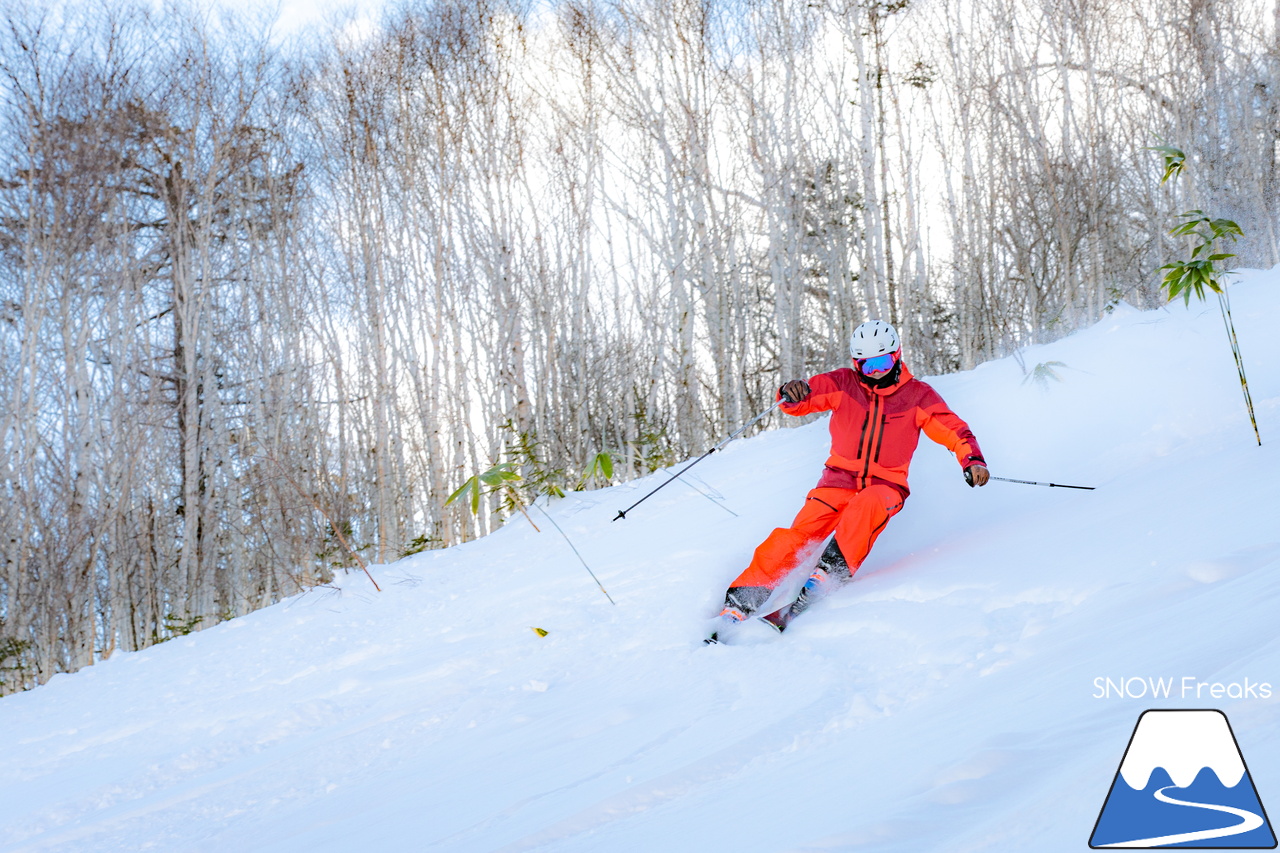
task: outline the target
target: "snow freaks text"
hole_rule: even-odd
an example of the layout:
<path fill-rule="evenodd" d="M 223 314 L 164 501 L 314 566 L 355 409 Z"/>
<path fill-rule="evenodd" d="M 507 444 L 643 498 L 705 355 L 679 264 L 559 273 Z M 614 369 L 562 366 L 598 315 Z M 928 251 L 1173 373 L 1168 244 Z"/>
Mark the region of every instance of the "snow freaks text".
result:
<path fill-rule="evenodd" d="M 1094 679 L 1092 698 L 1101 699 L 1270 699 L 1273 691 L 1270 682 L 1257 682 L 1248 678 L 1227 683 L 1202 681 L 1193 676 L 1173 677 L 1135 677 L 1108 678 L 1100 677 Z"/>

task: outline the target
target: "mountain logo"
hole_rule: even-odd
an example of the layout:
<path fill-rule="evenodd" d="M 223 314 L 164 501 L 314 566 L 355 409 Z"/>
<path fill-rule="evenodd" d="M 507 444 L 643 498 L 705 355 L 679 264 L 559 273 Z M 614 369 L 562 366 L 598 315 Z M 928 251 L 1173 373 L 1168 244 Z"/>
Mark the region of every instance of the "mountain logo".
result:
<path fill-rule="evenodd" d="M 1277 841 L 1225 714 L 1217 710 L 1146 710 L 1139 718 L 1088 843 L 1092 849 L 1153 849 L 1170 847 L 1200 849 L 1275 849 Z"/>

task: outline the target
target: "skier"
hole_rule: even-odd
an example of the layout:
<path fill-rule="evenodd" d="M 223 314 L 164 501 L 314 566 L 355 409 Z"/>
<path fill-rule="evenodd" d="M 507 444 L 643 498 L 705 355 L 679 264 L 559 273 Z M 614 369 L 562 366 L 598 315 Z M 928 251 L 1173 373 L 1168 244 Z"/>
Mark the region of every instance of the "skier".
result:
<path fill-rule="evenodd" d="M 764 618 L 781 632 L 792 618 L 834 586 L 850 580 L 891 518 L 900 510 L 909 493 L 906 474 L 921 432 L 954 453 L 970 486 L 984 486 L 990 477 L 976 439 L 966 423 L 952 412 L 933 388 L 912 376 L 902 360 L 899 337 L 892 325 L 876 319 L 856 327 L 849 342 L 853 368 L 842 368 L 804 380 L 791 380 L 778 389 L 782 410 L 795 417 L 830 410 L 831 452 L 822 475 L 789 528 L 776 528 L 756 550 L 749 566 L 729 586 L 723 608 L 707 641 L 716 642 L 730 626 L 745 620 L 763 605 L 780 581 L 797 566 L 809 546 L 835 533 L 794 602 Z"/>

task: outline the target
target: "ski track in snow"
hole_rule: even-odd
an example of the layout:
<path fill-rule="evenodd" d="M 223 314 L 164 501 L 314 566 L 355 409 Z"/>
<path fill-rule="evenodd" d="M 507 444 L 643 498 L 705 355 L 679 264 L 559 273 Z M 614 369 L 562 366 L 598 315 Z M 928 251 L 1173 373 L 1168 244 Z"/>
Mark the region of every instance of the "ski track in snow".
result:
<path fill-rule="evenodd" d="M 548 509 L 619 605 L 611 607 L 555 530 L 534 533 L 520 518 L 486 539 L 372 568 L 386 592 L 375 593 L 361 574 L 197 634 L 111 660 L 0 702 L 0 851 L 431 851 L 780 850 L 879 853 L 1080 851 L 1086 844 L 1138 714 L 1149 707 L 1223 707 L 1231 717 L 1263 801 L 1280 790 L 1280 700 L 1094 700 L 1094 677 L 1194 677 L 1201 681 L 1280 681 L 1280 641 L 1273 630 L 1280 599 L 1280 335 L 1280 270 L 1245 275 L 1231 299 L 1265 446 L 1255 447 L 1217 307 L 1176 304 L 1145 314 L 1123 306 L 1093 328 L 1022 353 L 1026 365 L 1062 360 L 1063 382 L 1035 388 L 1010 358 L 930 381 L 975 430 L 995 475 L 1098 486 L 1093 493 L 998 483 L 969 490 L 950 454 L 923 438 L 912 467 L 912 495 L 853 582 L 812 607 L 781 636 L 753 623 L 730 645 L 703 647 L 700 638 L 725 588 L 771 528 L 789 523 L 818 475 L 828 447 L 825 421 L 732 443 L 674 483 L 615 523 L 611 517 L 665 479 L 663 475 L 558 501 Z M 778 592 L 778 601 L 803 582 L 804 566 Z"/>
<path fill-rule="evenodd" d="M 1245 833 L 1261 827 L 1264 822 L 1262 817 L 1250 811 L 1234 807 L 1178 800 L 1165 794 L 1165 790 L 1176 789 L 1176 784 L 1154 791 L 1154 797 L 1159 801 L 1173 805 L 1189 807 L 1230 814 L 1241 819 L 1240 823 L 1229 827 L 1196 831 L 1102 845 L 1107 848 L 1146 848 L 1175 845 L 1190 842 L 1224 838 Z"/>

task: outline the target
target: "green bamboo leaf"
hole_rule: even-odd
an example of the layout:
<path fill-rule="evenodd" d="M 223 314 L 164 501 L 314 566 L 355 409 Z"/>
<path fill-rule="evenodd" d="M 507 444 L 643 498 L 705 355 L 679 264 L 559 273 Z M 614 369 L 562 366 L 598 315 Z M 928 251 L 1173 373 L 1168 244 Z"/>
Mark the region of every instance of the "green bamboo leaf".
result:
<path fill-rule="evenodd" d="M 487 485 L 495 487 L 500 486 L 507 481 L 520 479 L 520 474 L 513 470 L 513 463 L 507 462 L 499 463 L 479 475 L 480 479 Z"/>
<path fill-rule="evenodd" d="M 477 478 L 473 476 L 466 481 L 461 487 L 454 492 L 446 499 L 445 504 L 447 506 L 451 504 L 461 496 L 469 489 L 474 489 L 478 491 L 478 487 Z"/>
<path fill-rule="evenodd" d="M 1233 236 L 1243 236 L 1242 230 L 1238 224 L 1231 220 L 1219 218 L 1211 221 L 1210 226 L 1217 237 Z"/>
<path fill-rule="evenodd" d="M 1066 368 L 1068 366 L 1063 362 L 1055 360 L 1037 364 L 1031 373 L 1024 378 L 1023 383 L 1032 382 L 1043 390 L 1047 390 L 1049 381 L 1063 382 L 1062 378 L 1053 368 Z"/>
<path fill-rule="evenodd" d="M 594 480 L 603 478 L 606 482 L 613 477 L 613 461 L 611 455 L 606 451 L 598 452 L 581 476 L 575 488 L 581 490 Z"/>
<path fill-rule="evenodd" d="M 472 476 L 457 490 L 447 498 L 445 505 L 448 506 L 461 496 L 469 495 L 469 499 L 470 509 L 472 514 L 477 514 L 479 510 L 481 493 L 480 486 L 480 479 L 476 476 Z"/>
<path fill-rule="evenodd" d="M 1160 153 L 1164 156 L 1165 166 L 1161 184 L 1178 175 L 1183 171 L 1185 163 L 1185 153 L 1176 147 L 1169 145 L 1149 146 L 1146 150 L 1152 150 Z"/>

